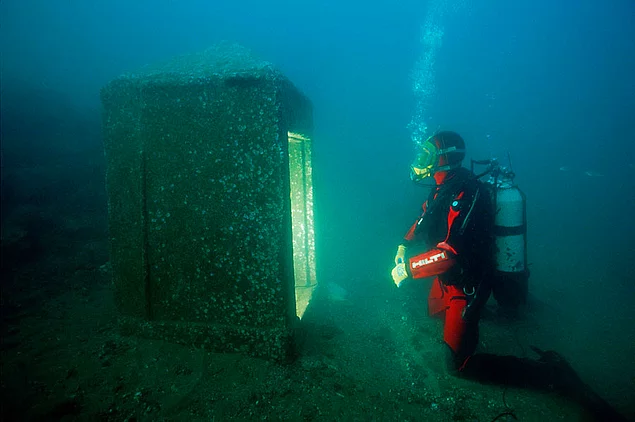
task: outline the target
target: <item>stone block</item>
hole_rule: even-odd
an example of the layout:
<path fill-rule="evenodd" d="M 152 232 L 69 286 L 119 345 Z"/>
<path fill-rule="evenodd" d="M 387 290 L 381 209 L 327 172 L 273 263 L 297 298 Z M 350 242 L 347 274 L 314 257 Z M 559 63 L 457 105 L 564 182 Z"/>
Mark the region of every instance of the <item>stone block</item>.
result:
<path fill-rule="evenodd" d="M 271 64 L 254 58 L 249 51 L 235 44 L 224 44 L 118 77 L 102 89 L 104 142 L 107 161 L 107 185 L 114 289 L 123 331 L 225 351 L 239 351 L 281 360 L 291 351 L 294 327 L 316 286 L 311 157 L 312 108 L 309 100 Z"/>

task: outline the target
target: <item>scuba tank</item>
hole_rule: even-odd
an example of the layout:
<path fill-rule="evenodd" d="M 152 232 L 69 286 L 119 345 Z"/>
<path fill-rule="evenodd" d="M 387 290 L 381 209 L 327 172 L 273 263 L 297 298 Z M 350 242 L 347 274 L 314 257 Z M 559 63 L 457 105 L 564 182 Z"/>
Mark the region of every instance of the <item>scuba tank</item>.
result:
<path fill-rule="evenodd" d="M 472 170 L 475 164 L 488 164 L 487 170 L 476 178 L 488 175 L 488 179 L 483 181 L 491 195 L 494 208 L 493 234 L 495 271 L 492 286 L 493 294 L 499 305 L 510 310 L 514 310 L 520 305 L 526 303 L 528 292 L 527 241 L 526 199 L 524 194 L 514 182 L 514 173 L 511 168 L 511 159 L 509 168 L 500 166 L 496 159 L 480 161 L 472 160 Z"/>

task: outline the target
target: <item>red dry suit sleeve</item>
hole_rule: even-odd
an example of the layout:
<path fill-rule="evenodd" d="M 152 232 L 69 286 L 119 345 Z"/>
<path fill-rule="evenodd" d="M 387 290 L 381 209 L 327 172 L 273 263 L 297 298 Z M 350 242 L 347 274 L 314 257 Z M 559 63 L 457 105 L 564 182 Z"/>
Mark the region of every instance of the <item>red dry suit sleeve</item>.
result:
<path fill-rule="evenodd" d="M 447 220 L 447 231 L 445 240 L 437 244 L 435 249 L 413 256 L 408 259 L 409 264 L 408 269 L 413 278 L 421 278 L 439 275 L 447 271 L 456 264 L 456 257 L 459 253 L 455 250 L 453 246 L 454 235 L 460 235 L 462 223 L 466 223 L 465 219 L 469 217 L 469 212 L 475 201 L 477 196 L 473 200 L 468 212 L 462 212 L 463 206 L 463 202 L 466 198 L 462 190 L 454 199 L 448 211 Z M 458 226 L 454 224 L 459 222 Z"/>
<path fill-rule="evenodd" d="M 443 242 L 438 244 L 436 248 L 426 252 L 419 254 L 408 259 L 408 271 L 414 279 L 429 277 L 441 274 L 449 270 L 456 262 L 455 257 L 456 255 L 454 250 L 450 246 Z"/>

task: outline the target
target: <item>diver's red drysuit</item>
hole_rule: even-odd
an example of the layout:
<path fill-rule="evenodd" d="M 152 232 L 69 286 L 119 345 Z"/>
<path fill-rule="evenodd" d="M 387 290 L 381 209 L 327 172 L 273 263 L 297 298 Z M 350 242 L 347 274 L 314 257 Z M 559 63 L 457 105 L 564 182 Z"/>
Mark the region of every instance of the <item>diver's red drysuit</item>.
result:
<path fill-rule="evenodd" d="M 405 236 L 406 253 L 405 257 L 407 272 L 413 279 L 435 276 L 428 298 L 429 315 L 444 318 L 444 340 L 453 351 L 457 366 L 461 365 L 475 350 L 478 340 L 478 322 L 480 310 L 489 297 L 493 267 L 492 241 L 493 213 L 490 194 L 482 183 L 478 181 L 470 171 L 464 168 L 458 168 L 439 178 L 435 177 L 437 184 L 423 205 L 423 212 Z"/>

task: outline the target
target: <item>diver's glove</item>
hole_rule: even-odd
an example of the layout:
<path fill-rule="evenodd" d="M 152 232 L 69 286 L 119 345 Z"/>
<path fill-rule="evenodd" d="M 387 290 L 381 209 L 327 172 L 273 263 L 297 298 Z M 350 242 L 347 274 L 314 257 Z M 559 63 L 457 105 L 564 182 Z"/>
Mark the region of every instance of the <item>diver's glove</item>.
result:
<path fill-rule="evenodd" d="M 397 253 L 395 257 L 395 265 L 398 265 L 405 262 L 405 256 L 406 246 L 402 244 L 401 243 L 398 247 Z"/>
<path fill-rule="evenodd" d="M 409 277 L 408 273 L 406 269 L 406 266 L 404 262 L 401 262 L 394 267 L 391 273 L 391 275 L 396 286 L 400 287 L 401 282 L 402 282 L 407 278 Z"/>

